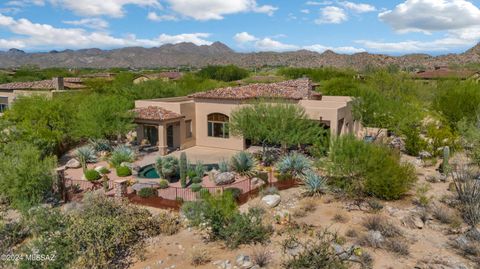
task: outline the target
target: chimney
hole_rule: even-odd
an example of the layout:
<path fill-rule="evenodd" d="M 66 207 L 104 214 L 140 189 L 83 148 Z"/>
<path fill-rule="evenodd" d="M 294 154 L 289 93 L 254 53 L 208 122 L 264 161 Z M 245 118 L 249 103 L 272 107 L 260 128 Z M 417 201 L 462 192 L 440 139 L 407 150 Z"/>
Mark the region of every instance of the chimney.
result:
<path fill-rule="evenodd" d="M 55 90 L 60 91 L 60 90 L 64 90 L 64 78 L 62 77 L 55 77 L 51 80 L 53 80 L 53 85 L 55 89 Z"/>

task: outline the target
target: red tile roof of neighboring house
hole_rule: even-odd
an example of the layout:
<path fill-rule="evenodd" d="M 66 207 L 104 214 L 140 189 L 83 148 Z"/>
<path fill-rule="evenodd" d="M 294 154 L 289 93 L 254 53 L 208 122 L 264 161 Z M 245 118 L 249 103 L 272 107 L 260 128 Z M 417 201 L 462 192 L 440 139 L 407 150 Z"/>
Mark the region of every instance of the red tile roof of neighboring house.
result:
<path fill-rule="evenodd" d="M 316 93 L 312 92 L 313 86 L 310 80 L 303 77 L 302 79 L 292 80 L 274 83 L 264 84 L 251 84 L 243 86 L 221 88 L 203 92 L 196 93 L 188 96 L 193 98 L 216 99 L 224 99 L 243 100 L 261 98 L 274 98 L 298 100 L 303 99 L 309 99 L 312 94 L 319 95 Z"/>
<path fill-rule="evenodd" d="M 56 89 L 54 79 L 50 80 L 46 80 L 26 82 L 11 82 L 13 83 L 0 84 L 0 90 L 52 90 Z M 81 83 L 83 79 L 71 77 L 69 78 L 64 78 L 64 89 L 80 89 L 87 87 Z"/>
<path fill-rule="evenodd" d="M 152 106 L 148 106 L 150 107 L 137 108 L 133 109 L 134 114 L 135 112 L 135 119 L 150 120 L 167 120 L 180 118 L 185 117 L 177 113 L 160 107 Z"/>
<path fill-rule="evenodd" d="M 477 72 L 465 70 L 453 70 L 448 68 L 442 67 L 443 68 L 438 68 L 434 70 L 420 71 L 414 74 L 414 78 L 421 79 L 431 79 L 450 78 L 467 79 L 474 75 Z"/>

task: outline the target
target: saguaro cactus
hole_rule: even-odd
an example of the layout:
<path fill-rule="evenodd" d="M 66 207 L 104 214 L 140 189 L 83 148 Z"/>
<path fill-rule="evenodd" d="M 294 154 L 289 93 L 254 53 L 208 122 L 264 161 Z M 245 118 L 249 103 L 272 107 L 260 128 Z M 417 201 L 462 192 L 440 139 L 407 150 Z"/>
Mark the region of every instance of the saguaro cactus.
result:
<path fill-rule="evenodd" d="M 186 181 L 188 168 L 187 157 L 185 152 L 182 152 L 180 156 L 179 165 L 179 169 L 181 184 L 181 185 L 184 189 L 186 186 Z"/>
<path fill-rule="evenodd" d="M 444 174 L 448 174 L 450 167 L 449 168 L 449 163 L 450 151 L 449 146 L 445 146 L 443 149 L 443 158 L 442 169 Z"/>

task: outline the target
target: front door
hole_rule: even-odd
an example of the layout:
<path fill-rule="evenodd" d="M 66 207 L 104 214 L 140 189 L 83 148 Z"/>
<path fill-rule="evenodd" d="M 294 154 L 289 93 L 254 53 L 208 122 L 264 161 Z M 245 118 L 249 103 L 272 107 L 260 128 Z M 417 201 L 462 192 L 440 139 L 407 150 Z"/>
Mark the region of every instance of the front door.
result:
<path fill-rule="evenodd" d="M 169 125 L 167 128 L 167 147 L 170 148 L 174 148 L 174 127 L 173 125 Z"/>
<path fill-rule="evenodd" d="M 151 145 L 157 145 L 158 143 L 158 128 L 155 126 L 146 126 L 144 127 L 145 133 L 145 138 L 149 141 Z"/>

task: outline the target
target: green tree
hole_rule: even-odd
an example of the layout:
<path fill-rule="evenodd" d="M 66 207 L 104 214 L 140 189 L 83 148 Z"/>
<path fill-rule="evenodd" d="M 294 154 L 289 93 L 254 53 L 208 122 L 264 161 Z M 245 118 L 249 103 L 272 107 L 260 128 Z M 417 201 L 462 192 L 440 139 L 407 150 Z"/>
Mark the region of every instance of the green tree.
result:
<path fill-rule="evenodd" d="M 19 142 L 12 142 L 3 147 L 0 153 L 0 192 L 7 197 L 13 207 L 21 209 L 27 209 L 32 206 L 42 202 L 46 198 L 50 191 L 55 177 L 54 170 L 56 166 L 56 159 L 52 157 L 41 158 L 41 151 L 30 144 Z"/>
<path fill-rule="evenodd" d="M 30 97 L 21 97 L 17 99 L 10 109 L 5 112 L 4 119 L 11 123 L 18 135 L 17 139 L 26 141 L 33 144 L 43 151 L 45 155 L 54 154 L 61 154 L 67 150 L 71 142 L 72 116 L 75 112 L 75 103 L 69 102 L 70 96 L 59 97 L 52 99 L 42 96 L 32 96 Z"/>
<path fill-rule="evenodd" d="M 249 73 L 248 71 L 242 68 L 232 65 L 225 66 L 208 66 L 200 70 L 197 74 L 200 77 L 208 79 L 212 79 L 226 82 L 238 80 L 248 77 Z"/>
<path fill-rule="evenodd" d="M 75 123 L 72 127 L 73 135 L 77 138 L 115 138 L 125 134 L 134 128 L 133 121 L 133 114 L 128 110 L 133 107 L 131 102 L 125 98 L 112 95 L 106 95 L 92 94 L 81 98 L 74 120 Z"/>
<path fill-rule="evenodd" d="M 260 143 L 264 146 L 270 144 L 281 145 L 285 149 L 289 146 L 295 146 L 301 144 L 311 144 L 325 137 L 326 130 L 321 127 L 319 123 L 309 119 L 305 113 L 304 109 L 300 106 L 286 103 L 261 101 L 247 106 L 242 107 L 232 112 L 229 125 L 230 131 L 233 135 L 240 135 L 247 139 L 249 139 L 256 143 Z"/>

